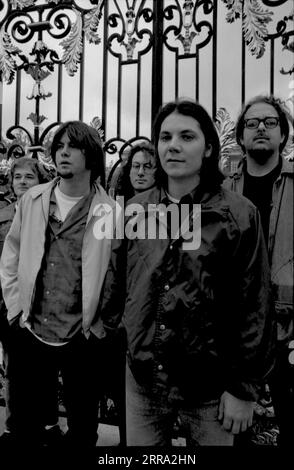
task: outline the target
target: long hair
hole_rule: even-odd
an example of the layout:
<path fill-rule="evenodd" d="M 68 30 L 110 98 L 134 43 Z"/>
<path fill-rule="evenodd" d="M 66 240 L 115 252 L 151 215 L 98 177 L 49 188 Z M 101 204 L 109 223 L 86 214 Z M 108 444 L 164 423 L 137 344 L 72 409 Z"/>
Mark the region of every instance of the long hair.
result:
<path fill-rule="evenodd" d="M 101 186 L 105 186 L 105 164 L 104 153 L 100 137 L 97 131 L 92 127 L 80 121 L 68 121 L 61 125 L 54 135 L 51 147 L 51 155 L 55 164 L 56 162 L 56 153 L 58 148 L 58 144 L 63 135 L 67 133 L 69 139 L 78 149 L 83 150 L 85 157 L 85 168 L 91 171 L 90 180 L 91 184 L 99 177 Z"/>
<path fill-rule="evenodd" d="M 236 140 L 239 145 L 245 154 L 245 149 L 241 142 L 241 139 L 243 135 L 244 127 L 244 119 L 246 114 L 250 107 L 256 104 L 261 103 L 265 103 L 271 105 L 277 112 L 279 119 L 281 134 L 285 136 L 279 147 L 281 153 L 284 148 L 287 142 L 289 136 L 289 132 L 290 128 L 286 109 L 282 104 L 280 99 L 276 98 L 272 95 L 258 95 L 250 100 L 243 108 L 238 117 L 236 123 Z"/>
<path fill-rule="evenodd" d="M 128 156 L 126 160 L 122 165 L 120 171 L 115 188 L 115 196 L 119 195 L 124 196 L 126 201 L 135 195 L 135 192 L 130 180 L 130 173 L 134 156 L 139 152 L 143 152 L 146 156 L 147 155 L 154 157 L 156 162 L 154 146 L 152 144 L 146 141 L 137 144 L 132 147 Z M 158 172 L 157 166 L 154 173 L 155 185 L 158 180 L 157 174 Z"/>
<path fill-rule="evenodd" d="M 211 154 L 208 158 L 204 158 L 202 162 L 202 166 L 200 170 L 200 181 L 203 186 L 208 189 L 217 189 L 221 184 L 224 178 L 219 169 L 220 141 L 214 123 L 205 108 L 197 102 L 184 99 L 186 100 L 178 100 L 170 102 L 163 106 L 159 111 L 156 117 L 153 125 L 152 138 L 155 146 L 157 163 L 160 180 L 162 184 L 166 185 L 167 181 L 167 175 L 163 170 L 160 161 L 157 149 L 161 127 L 163 122 L 168 116 L 174 112 L 185 116 L 189 116 L 195 119 L 199 124 L 204 135 L 206 147 L 210 145 L 212 150 Z"/>

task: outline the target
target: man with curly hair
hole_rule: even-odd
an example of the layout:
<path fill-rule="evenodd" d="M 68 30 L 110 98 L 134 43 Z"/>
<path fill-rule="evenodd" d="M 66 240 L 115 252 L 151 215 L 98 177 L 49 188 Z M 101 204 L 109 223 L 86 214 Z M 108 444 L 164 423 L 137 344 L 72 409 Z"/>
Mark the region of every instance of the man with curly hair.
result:
<path fill-rule="evenodd" d="M 277 348 L 276 363 L 269 382 L 275 412 L 279 426 L 279 444 L 289 446 L 293 443 L 294 389 L 294 369 L 289 360 L 289 346 L 293 344 L 294 334 L 293 289 L 294 270 L 293 265 L 293 245 L 294 233 L 293 229 L 294 175 L 294 163 L 287 160 L 281 156 L 289 137 L 289 123 L 286 110 L 278 99 L 273 96 L 256 96 L 245 105 L 236 123 L 236 139 L 243 151 L 245 157 L 242 161 L 236 173 L 229 177 L 224 183 L 225 187 L 242 194 L 252 201 L 260 211 L 264 235 L 267 243 L 271 272 L 272 291 L 278 328 L 277 337 Z"/>

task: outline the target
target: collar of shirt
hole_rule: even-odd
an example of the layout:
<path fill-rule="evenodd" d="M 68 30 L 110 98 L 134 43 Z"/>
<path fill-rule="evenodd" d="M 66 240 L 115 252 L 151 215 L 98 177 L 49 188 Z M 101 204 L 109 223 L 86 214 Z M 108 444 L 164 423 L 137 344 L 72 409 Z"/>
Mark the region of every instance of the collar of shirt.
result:
<path fill-rule="evenodd" d="M 199 184 L 189 193 L 185 195 L 179 200 L 178 204 L 191 204 L 196 203 L 194 204 L 200 203 L 204 195 L 204 188 Z M 160 190 L 160 202 L 166 205 L 168 205 L 176 202 L 171 201 L 165 188 L 161 187 Z"/>
<path fill-rule="evenodd" d="M 54 218 L 56 222 L 58 222 L 61 227 L 61 224 L 63 228 L 69 226 L 76 221 L 76 219 L 82 217 L 89 212 L 90 205 L 95 193 L 95 189 L 93 185 L 92 186 L 90 192 L 77 202 L 73 208 L 69 212 L 66 218 L 63 222 L 56 217 L 56 209 L 57 203 L 55 193 L 54 191 L 55 185 L 52 188 L 50 199 L 49 216 Z"/>

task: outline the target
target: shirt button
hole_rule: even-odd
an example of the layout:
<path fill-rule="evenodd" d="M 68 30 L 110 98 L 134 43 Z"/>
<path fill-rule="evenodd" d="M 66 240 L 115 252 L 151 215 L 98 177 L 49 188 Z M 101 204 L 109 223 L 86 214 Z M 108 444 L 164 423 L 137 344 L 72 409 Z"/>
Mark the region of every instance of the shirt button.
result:
<path fill-rule="evenodd" d="M 160 363 L 160 365 L 158 365 L 158 369 L 160 372 L 163 368 L 163 367 Z"/>
<path fill-rule="evenodd" d="M 166 328 L 164 324 L 161 324 L 160 326 L 160 330 L 165 330 L 165 328 Z"/>
<path fill-rule="evenodd" d="M 165 292 L 166 291 L 169 291 L 170 287 L 167 283 L 164 287 Z"/>
<path fill-rule="evenodd" d="M 44 323 L 47 323 L 48 319 L 46 318 L 44 318 Z"/>
<path fill-rule="evenodd" d="M 50 293 L 50 291 L 48 289 L 46 292 L 46 295 L 49 295 Z"/>
<path fill-rule="evenodd" d="M 50 264 L 51 267 L 54 267 L 54 263 L 52 261 Z"/>

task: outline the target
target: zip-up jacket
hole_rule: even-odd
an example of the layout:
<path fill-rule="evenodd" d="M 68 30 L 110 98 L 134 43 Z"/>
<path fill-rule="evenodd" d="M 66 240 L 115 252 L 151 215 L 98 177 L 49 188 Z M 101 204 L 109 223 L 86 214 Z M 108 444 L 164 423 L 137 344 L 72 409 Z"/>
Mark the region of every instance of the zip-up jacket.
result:
<path fill-rule="evenodd" d="M 8 232 L 15 214 L 15 202 L 12 203 L 0 209 L 0 257 L 1 255 L 5 238 Z"/>
<path fill-rule="evenodd" d="M 240 399 L 253 400 L 257 398 L 260 384 L 272 366 L 274 327 L 269 291 L 270 276 L 265 243 L 263 237 L 259 213 L 247 199 L 230 191 L 220 189 L 214 193 L 203 193 L 197 202 L 193 192 L 187 199 L 189 204 L 201 203 L 201 242 L 198 248 L 190 249 L 184 228 L 179 238 L 148 238 L 147 220 L 155 216 L 157 229 L 163 233 L 166 226 L 162 221 L 160 204 L 167 204 L 166 192 L 162 189 L 154 188 L 132 198 L 128 203 L 125 221 L 125 239 L 114 240 L 110 264 L 106 275 L 104 293 L 100 307 L 104 328 L 109 334 L 113 333 L 121 318 L 128 337 L 128 362 L 137 382 L 153 389 L 154 393 L 172 390 L 186 399 L 205 401 L 218 398 L 225 389 Z M 142 230 L 142 225 L 147 237 L 134 237 L 134 232 Z M 195 224 L 195 234 L 199 228 Z"/>
<path fill-rule="evenodd" d="M 270 216 L 269 231 L 269 236 L 267 242 L 271 274 L 272 290 L 278 326 L 278 340 L 288 343 L 294 336 L 294 310 L 293 306 L 294 302 L 294 259 L 293 255 L 294 247 L 294 163 L 283 159 L 282 166 L 280 174 L 274 183 L 272 195 L 272 207 Z M 239 166 L 237 172 L 224 181 L 224 187 L 242 194 L 244 185 L 244 165 L 246 161 L 245 158 Z"/>

